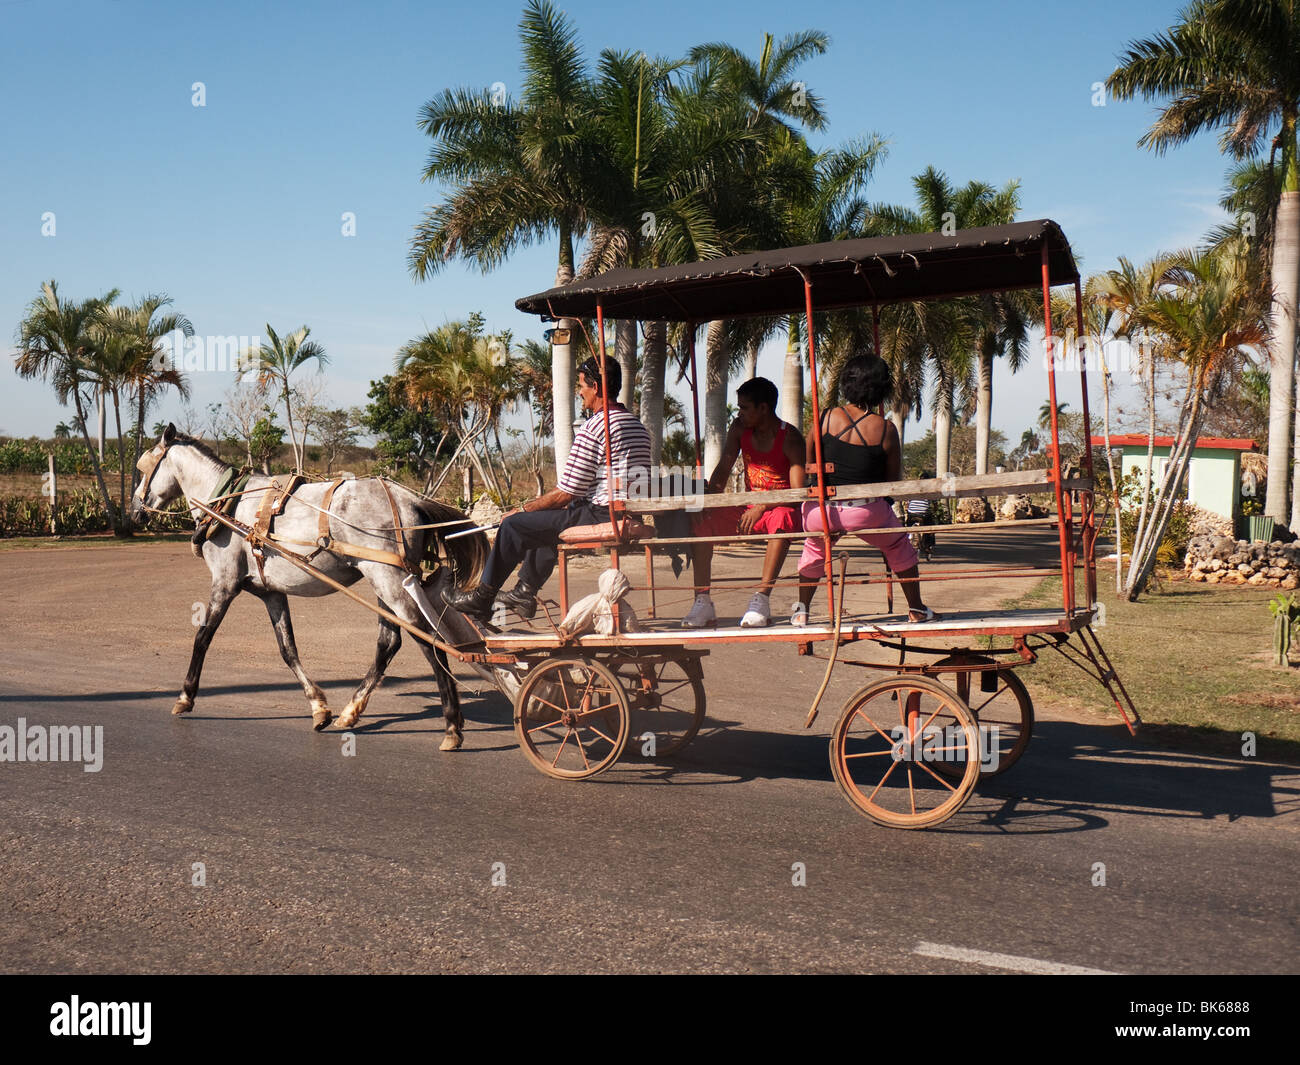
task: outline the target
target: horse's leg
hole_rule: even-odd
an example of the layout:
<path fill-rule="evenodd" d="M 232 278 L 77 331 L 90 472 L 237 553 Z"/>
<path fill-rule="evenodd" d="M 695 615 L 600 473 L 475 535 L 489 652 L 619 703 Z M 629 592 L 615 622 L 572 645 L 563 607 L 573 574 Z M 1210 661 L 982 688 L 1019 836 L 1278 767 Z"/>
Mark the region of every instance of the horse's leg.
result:
<path fill-rule="evenodd" d="M 274 629 L 282 658 L 298 679 L 310 703 L 314 729 L 318 731 L 326 727 L 332 719 L 324 691 L 308 677 L 301 664 L 296 646 L 287 598 L 283 592 L 254 591 L 264 602 Z"/>
<path fill-rule="evenodd" d="M 458 690 L 454 675 L 450 671 L 447 653 L 442 649 L 420 641 L 421 650 L 431 665 L 438 687 L 441 705 L 444 713 L 445 735 L 440 747 L 441 751 L 452 751 L 462 747 L 464 719 L 460 707 Z"/>
<path fill-rule="evenodd" d="M 363 712 L 371 695 L 381 682 L 388 667 L 401 644 L 401 629 L 383 616 L 379 620 L 379 632 L 375 660 L 337 720 L 336 727 L 345 729 L 353 727 Z M 381 598 L 379 605 L 387 609 L 391 609 Z"/>
<path fill-rule="evenodd" d="M 198 629 L 194 641 L 191 660 L 181 693 L 173 707 L 172 714 L 179 715 L 192 711 L 207 650 L 231 603 L 238 593 L 238 584 L 213 582 L 204 622 Z"/>
<path fill-rule="evenodd" d="M 450 670 L 446 653 L 423 640 L 416 639 L 421 651 L 432 668 L 438 688 L 445 726 L 445 734 L 439 748 L 443 751 L 457 750 L 462 746 L 464 719 L 460 707 L 458 691 L 454 676 Z M 414 601 L 401 586 L 405 574 L 397 568 L 363 561 L 360 565 L 382 602 L 390 604 L 389 609 L 403 620 L 426 632 L 430 630 L 429 624 Z M 435 601 L 441 597 L 435 594 Z"/>

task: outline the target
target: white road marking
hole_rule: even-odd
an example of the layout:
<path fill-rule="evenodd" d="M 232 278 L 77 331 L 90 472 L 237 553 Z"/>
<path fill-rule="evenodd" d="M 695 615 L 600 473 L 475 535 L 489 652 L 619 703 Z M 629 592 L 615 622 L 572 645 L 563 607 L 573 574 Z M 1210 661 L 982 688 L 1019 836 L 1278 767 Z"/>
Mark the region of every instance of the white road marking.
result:
<path fill-rule="evenodd" d="M 931 943 L 921 941 L 914 950 L 914 954 L 982 965 L 989 967 L 1043 975 L 1119 975 L 1110 971 L 1052 962 L 1031 958 Z"/>

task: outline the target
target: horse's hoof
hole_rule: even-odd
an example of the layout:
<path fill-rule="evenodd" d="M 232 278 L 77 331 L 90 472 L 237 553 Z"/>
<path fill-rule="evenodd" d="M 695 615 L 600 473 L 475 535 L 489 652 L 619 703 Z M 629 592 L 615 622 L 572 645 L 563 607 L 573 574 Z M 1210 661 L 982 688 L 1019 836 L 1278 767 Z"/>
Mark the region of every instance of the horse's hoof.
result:
<path fill-rule="evenodd" d="M 178 698 L 171 711 L 172 715 L 176 716 L 190 712 L 193 708 L 193 702 L 182 698 Z"/>
<path fill-rule="evenodd" d="M 349 729 L 355 726 L 360 715 L 352 711 L 346 710 L 336 719 L 334 727 L 338 729 Z"/>
<path fill-rule="evenodd" d="M 333 719 L 332 713 L 327 709 L 323 709 L 312 714 L 313 724 L 314 731 L 320 731 L 330 724 Z"/>
<path fill-rule="evenodd" d="M 440 745 L 440 751 L 454 751 L 461 748 L 463 741 L 463 737 L 458 734 L 447 734 Z"/>

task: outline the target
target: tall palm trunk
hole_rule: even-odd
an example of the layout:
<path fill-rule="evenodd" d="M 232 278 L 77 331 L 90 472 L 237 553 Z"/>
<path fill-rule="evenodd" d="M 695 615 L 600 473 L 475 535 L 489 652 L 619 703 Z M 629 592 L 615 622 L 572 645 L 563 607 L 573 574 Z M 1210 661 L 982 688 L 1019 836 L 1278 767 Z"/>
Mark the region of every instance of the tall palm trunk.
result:
<path fill-rule="evenodd" d="M 900 410 L 896 407 L 890 409 L 888 417 L 895 427 L 899 439 L 900 449 L 903 443 L 907 419 L 907 410 Z"/>
<path fill-rule="evenodd" d="M 707 334 L 707 348 L 705 378 L 705 424 L 703 444 L 705 475 L 709 475 L 720 460 L 728 427 L 726 423 L 726 404 L 730 353 L 725 332 L 725 322 L 716 320 L 709 323 Z"/>
<path fill-rule="evenodd" d="M 81 394 L 79 387 L 72 390 L 80 428 L 89 454 L 106 515 L 110 521 L 110 525 L 116 528 L 118 522 L 115 510 L 103 475 L 102 462 L 103 434 L 101 417 L 101 427 L 98 454 L 91 440 L 86 414 L 83 407 Z M 100 412 L 104 412 L 102 389 L 99 393 Z"/>
<path fill-rule="evenodd" d="M 976 398 L 976 441 L 975 474 L 980 475 L 988 472 L 989 444 L 990 440 L 993 381 L 993 365 L 994 353 L 981 347 L 977 364 L 978 380 Z"/>
<path fill-rule="evenodd" d="M 1296 161 L 1293 157 L 1288 168 L 1286 191 L 1282 192 L 1277 210 L 1272 267 L 1273 298 L 1270 316 L 1270 396 L 1268 450 L 1268 476 L 1265 513 L 1279 522 L 1285 522 L 1290 517 L 1287 504 L 1292 441 L 1291 420 L 1293 409 L 1297 298 L 1300 293 L 1300 193 L 1296 186 Z"/>
<path fill-rule="evenodd" d="M 667 362 L 667 334 L 666 323 L 662 321 L 647 321 L 645 325 L 645 333 L 641 369 L 641 393 L 640 420 L 649 432 L 651 441 L 651 464 L 657 467 L 661 462 L 664 431 L 664 397 Z"/>
<path fill-rule="evenodd" d="M 1157 561 L 1159 547 L 1163 540 L 1177 501 L 1177 490 L 1186 475 L 1205 414 L 1203 402 L 1203 381 L 1198 375 L 1191 387 L 1196 391 L 1184 404 L 1179 428 L 1154 505 L 1150 522 L 1145 529 L 1140 529 L 1133 546 L 1126 596 L 1129 601 L 1135 601 L 1144 589 Z"/>
<path fill-rule="evenodd" d="M 1152 352 L 1148 357 L 1148 371 L 1146 399 L 1149 417 L 1148 434 L 1148 445 L 1143 484 L 1143 494 L 1131 552 L 1130 587 L 1133 582 L 1133 575 L 1136 570 L 1138 544 L 1143 537 L 1147 521 L 1148 508 L 1151 500 L 1152 476 L 1154 460 L 1154 445 L 1156 425 L 1155 404 L 1155 356 Z M 1121 468 L 1121 479 L 1124 474 Z"/>
<path fill-rule="evenodd" d="M 802 358 L 797 329 L 792 318 L 788 335 L 793 339 L 788 341 L 785 355 L 780 393 L 780 416 L 783 421 L 796 426 L 802 426 L 803 418 L 803 375 Z"/>
<path fill-rule="evenodd" d="M 636 383 L 638 326 L 636 321 L 623 319 L 616 322 L 616 359 L 620 366 L 622 374 L 620 392 L 617 400 L 629 409 L 632 405 Z"/>
<path fill-rule="evenodd" d="M 1103 394 L 1103 429 L 1106 460 L 1111 488 L 1111 502 L 1114 514 L 1116 563 L 1115 588 L 1117 594 L 1121 592 L 1123 579 L 1122 572 L 1123 549 L 1120 499 L 1118 490 L 1119 480 L 1124 475 L 1121 467 L 1117 478 L 1111 447 L 1110 390 L 1110 372 L 1102 349 L 1101 354 L 1101 379 Z"/>
<path fill-rule="evenodd" d="M 757 377 L 757 366 L 760 346 L 758 341 L 751 341 L 747 347 L 744 359 L 744 381 L 752 380 Z"/>
<path fill-rule="evenodd" d="M 936 389 L 935 432 L 936 449 L 935 470 L 937 477 L 942 477 L 949 472 L 951 455 L 951 434 L 953 411 L 953 382 L 949 373 L 940 366 Z"/>
<path fill-rule="evenodd" d="M 554 420 L 554 455 L 557 477 L 563 472 L 573 443 L 574 401 L 574 383 L 573 362 L 570 342 L 552 345 L 552 385 Z M 574 262 L 571 230 L 563 225 L 560 231 L 560 256 L 555 279 L 556 287 L 569 283 L 574 278 Z M 573 319 L 562 318 L 556 324 L 556 328 L 571 336 L 577 324 Z"/>
<path fill-rule="evenodd" d="M 119 535 L 126 535 L 130 530 L 130 524 L 127 516 L 126 465 L 126 459 L 120 414 L 120 396 L 115 386 L 111 391 L 114 410 L 114 418 L 117 434 L 117 447 L 119 463 L 119 479 L 120 489 L 118 513 L 118 520 L 115 524 L 115 532 Z"/>
<path fill-rule="evenodd" d="M 133 468 L 139 461 L 142 450 L 144 423 L 146 408 L 145 386 L 142 380 L 137 387 L 137 422 L 135 435 Z M 132 485 L 133 491 L 135 486 L 135 473 L 132 473 Z"/>
<path fill-rule="evenodd" d="M 1297 391 L 1295 408 L 1293 412 L 1293 428 L 1294 434 L 1292 451 L 1293 471 L 1293 478 L 1291 492 L 1291 514 L 1289 528 L 1293 531 L 1300 531 L 1300 336 L 1298 336 L 1293 384 Z"/>
<path fill-rule="evenodd" d="M 101 388 L 96 391 L 97 400 L 96 404 L 97 410 L 98 440 L 98 462 L 103 463 L 106 431 L 106 406 L 103 389 Z"/>
<path fill-rule="evenodd" d="M 286 412 L 286 418 L 291 441 L 291 447 L 294 457 L 294 472 L 302 472 L 302 459 L 291 411 L 288 382 L 286 377 L 284 384 L 283 398 Z"/>

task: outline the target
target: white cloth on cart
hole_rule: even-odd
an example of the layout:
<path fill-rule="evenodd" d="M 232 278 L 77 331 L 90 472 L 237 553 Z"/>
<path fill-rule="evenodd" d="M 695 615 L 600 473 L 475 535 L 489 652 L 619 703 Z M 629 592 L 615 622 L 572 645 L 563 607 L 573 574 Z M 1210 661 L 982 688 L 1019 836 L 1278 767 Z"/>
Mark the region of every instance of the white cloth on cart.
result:
<path fill-rule="evenodd" d="M 619 616 L 621 630 L 626 632 L 643 630 L 631 605 L 622 601 L 631 589 L 631 583 L 621 569 L 610 568 L 603 571 L 598 579 L 598 591 L 579 600 L 573 604 L 561 623 L 560 627 L 567 635 L 576 636 L 593 630 L 600 635 L 610 635 L 614 634 L 613 604 L 619 602 Z"/>

